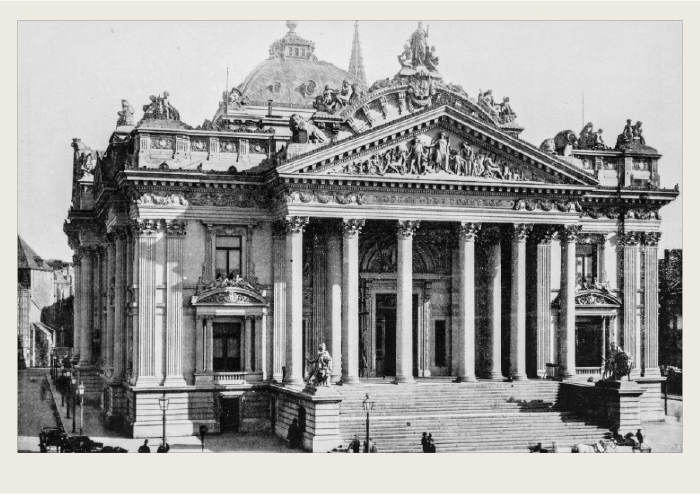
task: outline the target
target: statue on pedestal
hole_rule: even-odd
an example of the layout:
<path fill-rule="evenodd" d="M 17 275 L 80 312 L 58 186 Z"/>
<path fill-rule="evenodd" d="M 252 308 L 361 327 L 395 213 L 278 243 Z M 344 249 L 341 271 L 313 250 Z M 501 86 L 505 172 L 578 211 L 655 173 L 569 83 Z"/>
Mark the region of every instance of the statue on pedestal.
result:
<path fill-rule="evenodd" d="M 321 143 L 327 142 L 327 138 L 323 132 L 314 125 L 302 117 L 298 114 L 294 114 L 290 117 L 289 124 L 290 130 L 292 130 L 292 143 L 298 143 L 305 144 L 310 142 L 308 141 L 317 141 Z"/>
<path fill-rule="evenodd" d="M 329 386 L 329 381 L 332 370 L 332 358 L 330 354 L 326 349 L 325 343 L 321 343 L 318 348 L 317 358 L 311 361 L 307 356 L 306 359 L 307 363 L 314 364 L 307 385 L 323 386 Z"/>
<path fill-rule="evenodd" d="M 117 122 L 117 127 L 122 126 L 134 126 L 134 110 L 127 100 L 122 99 L 122 111 L 118 112 L 119 118 Z"/>

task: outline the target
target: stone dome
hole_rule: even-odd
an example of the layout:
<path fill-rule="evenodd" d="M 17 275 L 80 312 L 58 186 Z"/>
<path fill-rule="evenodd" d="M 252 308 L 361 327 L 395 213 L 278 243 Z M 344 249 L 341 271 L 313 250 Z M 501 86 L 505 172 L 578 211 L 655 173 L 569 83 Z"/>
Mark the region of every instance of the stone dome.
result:
<path fill-rule="evenodd" d="M 288 21 L 287 25 L 290 30 L 283 38 L 272 43 L 270 47 L 270 58 L 256 67 L 237 88 L 249 104 L 266 104 L 270 99 L 277 104 L 291 104 L 312 107 L 317 96 L 322 95 L 326 84 L 335 89 L 341 88 L 343 80 L 347 80 L 350 84 L 357 84 L 365 90 L 364 85 L 349 73 L 327 62 L 319 61 L 314 54 L 315 44 L 302 38 L 295 33 L 296 21 Z"/>

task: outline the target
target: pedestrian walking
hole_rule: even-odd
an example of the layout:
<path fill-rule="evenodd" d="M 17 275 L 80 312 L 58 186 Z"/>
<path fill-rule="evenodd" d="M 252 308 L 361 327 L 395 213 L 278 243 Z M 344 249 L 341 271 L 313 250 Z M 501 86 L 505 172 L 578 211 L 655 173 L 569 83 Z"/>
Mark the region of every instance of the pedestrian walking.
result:
<path fill-rule="evenodd" d="M 427 433 L 425 432 L 423 432 L 421 440 L 421 444 L 423 453 L 428 453 L 428 447 L 429 443 L 428 442 Z"/>
<path fill-rule="evenodd" d="M 428 436 L 427 440 L 428 442 L 428 453 L 436 453 L 436 447 L 431 433 L 429 433 Z"/>
<path fill-rule="evenodd" d="M 347 452 L 360 453 L 361 442 L 360 441 L 357 434 L 356 434 L 353 439 L 350 443 L 348 447 Z"/>
<path fill-rule="evenodd" d="M 370 445 L 369 449 L 369 453 L 378 453 L 378 450 L 375 442 L 370 438 L 369 443 Z"/>
<path fill-rule="evenodd" d="M 141 447 L 139 447 L 138 452 L 139 453 L 151 453 L 150 448 L 148 445 L 148 439 L 146 439 Z"/>
<path fill-rule="evenodd" d="M 289 449 L 295 449 L 299 448 L 302 444 L 302 435 L 300 427 L 297 418 L 294 418 L 292 423 L 289 428 L 287 438 L 289 442 Z"/>
<path fill-rule="evenodd" d="M 166 442 L 164 445 L 162 443 L 159 447 L 158 446 L 157 453 L 168 453 L 170 449 L 170 447 L 168 443 Z"/>

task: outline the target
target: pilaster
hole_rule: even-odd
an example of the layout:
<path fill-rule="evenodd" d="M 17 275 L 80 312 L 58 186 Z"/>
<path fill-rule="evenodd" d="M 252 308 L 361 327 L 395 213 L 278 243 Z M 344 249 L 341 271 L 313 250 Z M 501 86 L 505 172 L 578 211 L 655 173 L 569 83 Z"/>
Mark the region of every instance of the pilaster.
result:
<path fill-rule="evenodd" d="M 114 379 L 119 380 L 123 379 L 125 370 L 125 290 L 126 285 L 125 272 L 128 268 L 125 250 L 126 234 L 123 229 L 118 229 L 115 233 L 115 262 L 114 285 L 114 354 L 113 358 L 114 372 Z"/>
<path fill-rule="evenodd" d="M 536 249 L 537 253 L 536 266 L 537 278 L 536 283 L 536 336 L 537 340 L 536 367 L 537 376 L 543 377 L 546 373 L 546 364 L 552 362 L 551 319 L 551 242 L 556 230 L 552 227 L 547 226 L 536 230 Z"/>
<path fill-rule="evenodd" d="M 92 349 L 91 344 L 92 330 L 93 300 L 92 279 L 94 252 L 92 249 L 87 248 L 83 250 L 83 255 L 81 263 L 81 288 L 80 292 L 81 298 L 80 309 L 81 307 L 80 342 L 80 354 L 79 367 L 90 366 L 92 359 Z"/>
<path fill-rule="evenodd" d="M 395 384 L 411 384 L 415 383 L 413 376 L 412 331 L 412 249 L 413 236 L 420 224 L 420 220 L 399 220 L 397 227 L 397 241 L 398 245 L 397 260 L 397 317 L 396 340 L 396 371 Z"/>
<path fill-rule="evenodd" d="M 637 323 L 638 289 L 637 283 L 639 266 L 638 256 L 639 246 L 643 236 L 640 232 L 630 231 L 620 235 L 620 242 L 623 247 L 623 316 L 622 320 L 623 326 L 623 349 L 633 357 L 633 369 L 632 373 L 636 376 L 640 375 L 641 343 L 640 329 Z"/>
<path fill-rule="evenodd" d="M 658 312 L 659 308 L 658 301 L 658 243 L 661 234 L 657 232 L 646 232 L 644 236 L 643 259 L 643 286 L 644 296 L 642 345 L 643 361 L 643 370 L 643 377 L 660 376 L 660 371 L 658 365 Z"/>
<path fill-rule="evenodd" d="M 253 369 L 252 354 L 253 354 L 252 350 L 253 340 L 252 336 L 253 332 L 253 327 L 255 317 L 250 315 L 245 317 L 245 342 L 244 346 L 245 364 L 245 373 L 252 373 Z"/>
<path fill-rule="evenodd" d="M 359 306 L 359 234 L 366 221 L 362 219 L 343 219 L 343 273 L 342 306 L 342 383 L 346 385 L 353 384 L 360 384 L 359 375 L 359 329 L 358 320 Z"/>
<path fill-rule="evenodd" d="M 286 232 L 283 222 L 273 224 L 273 275 L 274 279 L 273 296 L 273 305 L 274 309 L 273 316 L 272 351 L 272 355 L 271 378 L 276 382 L 281 383 L 283 379 L 283 371 L 286 359 L 286 275 L 285 271 L 286 267 L 285 256 L 286 243 L 285 236 Z"/>
<path fill-rule="evenodd" d="M 105 283 L 107 288 L 106 293 L 106 325 L 104 337 L 105 341 L 104 369 L 106 377 L 111 378 L 114 372 L 114 354 L 115 332 L 115 312 L 117 308 L 115 304 L 115 292 L 116 288 L 115 284 L 116 258 L 116 247 L 115 243 L 116 239 L 114 234 L 109 234 L 106 252 L 106 276 Z"/>

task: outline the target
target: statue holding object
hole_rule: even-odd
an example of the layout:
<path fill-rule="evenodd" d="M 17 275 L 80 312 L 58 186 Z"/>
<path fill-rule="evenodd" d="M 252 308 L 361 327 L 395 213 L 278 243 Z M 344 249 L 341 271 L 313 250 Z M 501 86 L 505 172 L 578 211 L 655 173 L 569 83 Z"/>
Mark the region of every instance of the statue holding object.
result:
<path fill-rule="evenodd" d="M 122 110 L 117 113 L 119 117 L 117 123 L 117 127 L 122 126 L 134 126 L 134 109 L 126 99 L 122 99 Z"/>
<path fill-rule="evenodd" d="M 311 386 L 329 386 L 331 382 L 329 382 L 332 371 L 332 358 L 330 354 L 326 349 L 325 343 L 321 343 L 318 348 L 317 358 L 312 360 L 307 357 L 305 359 L 308 363 L 313 365 L 307 384 Z"/>

